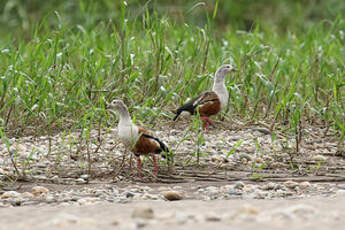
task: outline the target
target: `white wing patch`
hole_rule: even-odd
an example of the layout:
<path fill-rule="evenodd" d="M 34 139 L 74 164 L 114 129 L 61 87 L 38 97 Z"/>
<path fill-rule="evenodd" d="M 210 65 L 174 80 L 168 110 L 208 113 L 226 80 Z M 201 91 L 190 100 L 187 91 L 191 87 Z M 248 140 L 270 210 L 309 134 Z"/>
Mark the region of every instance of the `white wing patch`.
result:
<path fill-rule="evenodd" d="M 138 128 L 136 125 L 130 124 L 128 125 L 120 125 L 119 128 L 118 133 L 119 137 L 124 144 L 128 147 L 134 146 L 138 140 L 140 136 L 139 135 Z"/>
<path fill-rule="evenodd" d="M 196 99 L 193 104 L 193 107 L 197 106 L 203 98 L 203 95 L 200 95 L 202 96 L 198 96 L 200 97 Z"/>

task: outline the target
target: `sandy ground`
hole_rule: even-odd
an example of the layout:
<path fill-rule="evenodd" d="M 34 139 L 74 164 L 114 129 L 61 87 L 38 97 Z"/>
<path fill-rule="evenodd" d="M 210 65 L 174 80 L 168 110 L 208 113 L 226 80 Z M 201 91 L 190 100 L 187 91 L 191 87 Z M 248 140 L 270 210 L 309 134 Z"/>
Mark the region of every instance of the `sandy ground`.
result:
<path fill-rule="evenodd" d="M 214 227 L 218 229 L 288 229 L 344 229 L 345 219 L 345 195 L 332 198 L 326 198 L 318 197 L 302 199 L 288 200 L 228 200 L 206 201 L 187 200 L 170 202 L 166 201 L 135 201 L 124 204 L 102 204 L 82 206 L 54 207 L 38 207 L 32 206 L 0 209 L 0 229 L 89 229 L 202 229 L 209 229 Z M 139 207 L 144 208 L 153 208 L 153 219 L 133 218 L 131 213 Z"/>

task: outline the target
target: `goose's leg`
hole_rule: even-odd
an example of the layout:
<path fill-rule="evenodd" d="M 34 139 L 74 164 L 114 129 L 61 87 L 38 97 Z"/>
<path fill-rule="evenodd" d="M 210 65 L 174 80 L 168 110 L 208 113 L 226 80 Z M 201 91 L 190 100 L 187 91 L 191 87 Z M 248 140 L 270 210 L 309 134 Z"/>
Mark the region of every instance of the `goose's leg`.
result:
<path fill-rule="evenodd" d="M 213 120 L 208 117 L 207 116 L 207 121 L 211 126 L 216 127 L 216 126 Z"/>
<path fill-rule="evenodd" d="M 156 159 L 156 157 L 153 153 L 151 154 L 152 156 L 154 167 L 154 169 L 153 174 L 156 175 L 157 175 L 159 170 Z"/>
<path fill-rule="evenodd" d="M 138 176 L 141 177 L 142 176 L 141 167 L 141 161 L 140 156 L 137 156 L 137 164 Z"/>
<path fill-rule="evenodd" d="M 203 122 L 203 126 L 206 131 L 207 133 L 208 131 L 208 124 L 209 124 L 208 120 L 209 118 L 205 116 L 201 116 L 200 118 Z"/>

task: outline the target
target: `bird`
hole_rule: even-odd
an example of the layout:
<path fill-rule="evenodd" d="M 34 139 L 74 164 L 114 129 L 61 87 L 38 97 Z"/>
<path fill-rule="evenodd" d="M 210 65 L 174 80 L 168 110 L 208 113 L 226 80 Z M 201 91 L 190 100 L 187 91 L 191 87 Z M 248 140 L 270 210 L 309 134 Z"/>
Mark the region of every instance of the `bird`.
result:
<path fill-rule="evenodd" d="M 212 91 L 207 91 L 188 101 L 177 109 L 175 117 L 174 116 L 173 121 L 176 121 L 179 116 L 185 111 L 190 113 L 191 115 L 195 115 L 199 110 L 200 118 L 203 122 L 204 130 L 208 131 L 209 124 L 215 127 L 214 123 L 209 117 L 218 113 L 224 108 L 225 108 L 228 102 L 228 97 L 229 95 L 225 83 L 225 77 L 231 72 L 237 72 L 238 70 L 229 64 L 225 64 L 218 68 L 216 72 Z"/>
<path fill-rule="evenodd" d="M 119 116 L 118 131 L 118 135 L 121 141 L 127 149 L 128 149 L 135 155 L 137 159 L 137 163 L 138 175 L 141 176 L 141 162 L 140 155 L 146 155 L 151 154 L 153 160 L 154 168 L 153 175 L 157 175 L 159 170 L 158 168 L 155 154 L 160 154 L 163 152 L 168 153 L 168 162 L 170 159 L 169 155 L 170 151 L 169 148 L 158 138 L 154 134 L 153 132 L 143 127 L 137 125 L 132 122 L 129 112 L 127 107 L 122 100 L 114 99 L 110 103 L 106 102 L 107 109 L 114 109 Z M 163 153 L 162 155 L 164 158 L 165 156 Z"/>

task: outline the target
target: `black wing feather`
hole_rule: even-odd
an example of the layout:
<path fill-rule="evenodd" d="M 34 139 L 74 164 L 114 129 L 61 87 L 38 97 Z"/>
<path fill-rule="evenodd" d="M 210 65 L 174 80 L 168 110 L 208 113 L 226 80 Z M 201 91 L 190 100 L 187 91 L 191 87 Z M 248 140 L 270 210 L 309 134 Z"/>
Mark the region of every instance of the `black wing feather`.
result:
<path fill-rule="evenodd" d="M 165 152 L 169 152 L 170 151 L 166 145 L 161 141 L 157 138 L 153 136 L 143 133 L 142 136 L 146 137 L 147 138 L 153 139 L 159 143 L 161 150 Z"/>
<path fill-rule="evenodd" d="M 188 101 L 180 107 L 177 109 L 175 117 L 174 116 L 173 121 L 177 121 L 176 120 L 180 115 L 183 111 L 187 111 L 188 112 L 192 115 L 195 113 L 195 109 L 200 105 L 210 101 L 214 101 L 214 99 L 203 101 L 202 102 L 202 98 L 204 98 L 208 96 L 208 95 L 213 92 L 206 92 L 204 93 L 199 95 L 199 96 Z M 197 102 L 198 101 L 200 102 Z M 198 103 L 195 103 L 196 102 Z"/>

